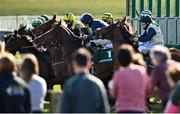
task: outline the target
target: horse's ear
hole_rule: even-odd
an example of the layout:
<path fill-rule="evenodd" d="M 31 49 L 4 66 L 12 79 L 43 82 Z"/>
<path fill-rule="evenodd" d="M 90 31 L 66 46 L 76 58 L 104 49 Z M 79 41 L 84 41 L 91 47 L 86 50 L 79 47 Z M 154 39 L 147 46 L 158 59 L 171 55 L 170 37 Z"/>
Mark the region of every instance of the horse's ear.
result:
<path fill-rule="evenodd" d="M 22 29 L 26 29 L 26 25 L 25 25 L 21 27 Z"/>
<path fill-rule="evenodd" d="M 120 21 L 119 20 L 114 24 L 119 25 Z"/>
<path fill-rule="evenodd" d="M 122 20 L 123 23 L 127 21 L 127 17 L 125 16 Z"/>
<path fill-rule="evenodd" d="M 16 37 L 18 33 L 18 31 L 16 30 L 14 30 L 14 36 Z"/>
<path fill-rule="evenodd" d="M 52 20 L 56 20 L 56 14 L 54 14 Z"/>
<path fill-rule="evenodd" d="M 59 27 L 61 24 L 61 19 L 58 24 Z"/>

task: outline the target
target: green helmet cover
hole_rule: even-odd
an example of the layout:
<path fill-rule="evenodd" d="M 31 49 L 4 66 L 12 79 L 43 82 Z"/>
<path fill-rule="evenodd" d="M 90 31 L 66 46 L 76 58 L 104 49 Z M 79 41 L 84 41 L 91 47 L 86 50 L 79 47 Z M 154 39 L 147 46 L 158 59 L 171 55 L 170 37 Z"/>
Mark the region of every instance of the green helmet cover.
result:
<path fill-rule="evenodd" d="M 36 19 L 31 21 L 33 22 L 31 23 L 33 27 L 36 27 L 40 25 L 41 23 L 42 25 L 42 21 L 40 19 Z"/>

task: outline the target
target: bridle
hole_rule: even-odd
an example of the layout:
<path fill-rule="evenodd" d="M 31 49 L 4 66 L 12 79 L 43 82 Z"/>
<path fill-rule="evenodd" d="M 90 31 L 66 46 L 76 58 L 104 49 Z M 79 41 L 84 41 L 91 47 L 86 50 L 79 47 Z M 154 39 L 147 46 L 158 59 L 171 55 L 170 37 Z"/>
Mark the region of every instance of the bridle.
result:
<path fill-rule="evenodd" d="M 133 35 L 129 33 L 128 27 L 129 29 L 128 25 L 124 24 L 123 22 L 119 21 L 118 24 L 110 25 L 111 26 L 115 26 L 113 27 L 112 28 L 112 29 L 109 30 L 109 31 L 102 35 L 103 34 L 101 34 L 97 32 L 101 30 L 102 29 L 97 30 L 96 36 L 95 34 L 93 37 L 93 39 L 96 39 L 96 37 L 101 38 L 102 37 L 106 37 L 107 38 L 111 36 L 112 34 L 116 29 L 117 27 L 117 30 L 118 28 L 120 32 L 121 31 L 123 36 L 126 37 L 127 37 L 127 35 L 131 36 L 132 38 Z M 128 40 L 125 39 L 126 43 Z M 131 38 L 128 39 L 131 40 Z M 114 27 L 116 27 L 115 29 Z"/>
<path fill-rule="evenodd" d="M 35 36 L 31 30 L 27 30 L 27 31 L 32 38 L 33 38 L 34 40 Z"/>

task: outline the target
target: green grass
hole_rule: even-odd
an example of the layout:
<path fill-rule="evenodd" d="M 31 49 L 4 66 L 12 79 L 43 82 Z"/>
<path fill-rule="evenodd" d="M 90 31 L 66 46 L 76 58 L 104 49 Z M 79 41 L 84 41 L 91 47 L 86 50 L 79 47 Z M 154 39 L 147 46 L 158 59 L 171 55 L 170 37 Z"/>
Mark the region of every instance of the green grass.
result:
<path fill-rule="evenodd" d="M 51 15 L 55 13 L 55 14 L 62 15 L 66 12 L 72 12 L 76 15 L 80 15 L 85 12 L 89 12 L 98 17 L 99 17 L 105 12 L 110 12 L 117 17 L 121 15 L 125 15 L 125 0 L 0 0 L 0 15 L 36 15 L 47 14 Z"/>
<path fill-rule="evenodd" d="M 72 12 L 76 15 L 80 15 L 85 12 L 90 12 L 98 18 L 101 17 L 104 12 L 109 12 L 113 14 L 115 18 L 120 18 L 126 14 L 126 0 L 0 0 L 0 15 L 37 15 L 46 14 L 51 15 L 53 14 L 62 15 L 66 12 Z M 162 13 L 164 16 L 165 12 L 165 0 L 162 0 Z M 174 1 L 175 0 L 171 0 L 171 15 L 173 15 Z M 153 13 L 154 15 L 156 10 L 156 6 L 155 4 L 156 0 L 153 0 Z M 145 9 L 147 9 L 147 0 L 145 0 Z M 139 7 L 139 0 L 137 0 L 137 10 Z"/>

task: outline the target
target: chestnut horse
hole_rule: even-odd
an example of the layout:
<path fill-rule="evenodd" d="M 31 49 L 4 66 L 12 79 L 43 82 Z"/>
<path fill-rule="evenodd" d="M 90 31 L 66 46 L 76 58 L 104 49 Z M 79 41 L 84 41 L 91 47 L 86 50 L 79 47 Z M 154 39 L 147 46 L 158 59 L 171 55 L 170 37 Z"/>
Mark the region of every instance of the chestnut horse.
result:
<path fill-rule="evenodd" d="M 115 23 L 111 25 L 97 30 L 92 33 L 92 37 L 95 39 L 106 39 L 111 40 L 111 41 L 113 45 L 114 65 L 114 69 L 115 71 L 118 67 L 117 60 L 115 59 L 116 53 L 115 54 L 117 47 L 118 49 L 119 45 L 126 43 L 131 44 L 129 45 L 134 45 L 134 43 L 133 39 L 136 35 L 136 33 L 132 31 L 132 27 L 130 23 L 128 22 L 127 17 L 124 17 L 122 20 Z"/>
<path fill-rule="evenodd" d="M 136 33 L 132 31 L 132 27 L 130 23 L 128 21 L 126 17 L 125 17 L 120 21 L 118 21 L 118 22 L 107 27 L 105 27 L 99 30 L 96 30 L 92 35 L 95 39 L 99 38 L 108 39 L 112 41 L 113 45 L 113 52 L 117 52 L 114 50 L 116 50 L 118 46 L 122 44 L 127 43 L 133 46 L 136 51 L 137 49 L 136 41 L 135 43 L 133 39 L 134 38 L 136 37 Z M 173 60 L 180 62 L 180 51 L 177 49 L 173 48 L 169 48 L 171 55 Z M 117 68 L 117 63 L 115 59 L 115 68 Z M 115 56 L 115 53 L 114 54 Z"/>

